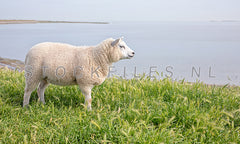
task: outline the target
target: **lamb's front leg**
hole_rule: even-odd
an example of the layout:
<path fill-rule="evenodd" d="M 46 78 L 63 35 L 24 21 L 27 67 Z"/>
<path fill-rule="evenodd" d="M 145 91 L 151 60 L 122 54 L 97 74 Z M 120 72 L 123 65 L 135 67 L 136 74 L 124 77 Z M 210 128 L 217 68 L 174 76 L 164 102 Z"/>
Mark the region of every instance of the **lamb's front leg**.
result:
<path fill-rule="evenodd" d="M 85 105 L 87 105 L 87 109 L 90 110 L 92 110 L 91 103 L 92 102 L 91 93 L 89 95 L 85 95 Z"/>
<path fill-rule="evenodd" d="M 79 86 L 81 90 L 85 97 L 85 105 L 86 105 L 88 110 L 92 110 L 91 105 L 92 100 L 91 96 L 91 92 L 92 86 L 87 86 L 89 87 L 83 86 L 85 87 Z"/>

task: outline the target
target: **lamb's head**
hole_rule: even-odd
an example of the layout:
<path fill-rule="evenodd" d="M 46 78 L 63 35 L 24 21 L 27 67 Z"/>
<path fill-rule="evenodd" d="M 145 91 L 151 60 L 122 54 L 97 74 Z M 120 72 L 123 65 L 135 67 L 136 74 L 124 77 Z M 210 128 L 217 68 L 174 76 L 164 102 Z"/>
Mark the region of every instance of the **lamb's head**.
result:
<path fill-rule="evenodd" d="M 113 62 L 115 62 L 122 59 L 129 59 L 133 57 L 135 53 L 134 52 L 133 50 L 128 47 L 126 43 L 121 39 L 123 38 L 118 38 L 120 39 L 113 40 L 111 43 L 110 54 Z"/>

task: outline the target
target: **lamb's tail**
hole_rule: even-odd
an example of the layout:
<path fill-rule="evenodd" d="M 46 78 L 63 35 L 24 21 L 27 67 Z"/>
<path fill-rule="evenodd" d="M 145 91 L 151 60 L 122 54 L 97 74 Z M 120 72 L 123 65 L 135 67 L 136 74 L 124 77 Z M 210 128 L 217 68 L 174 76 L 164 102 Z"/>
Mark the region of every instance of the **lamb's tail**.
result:
<path fill-rule="evenodd" d="M 25 58 L 25 65 L 27 65 L 29 61 L 29 58 L 28 53 Z"/>

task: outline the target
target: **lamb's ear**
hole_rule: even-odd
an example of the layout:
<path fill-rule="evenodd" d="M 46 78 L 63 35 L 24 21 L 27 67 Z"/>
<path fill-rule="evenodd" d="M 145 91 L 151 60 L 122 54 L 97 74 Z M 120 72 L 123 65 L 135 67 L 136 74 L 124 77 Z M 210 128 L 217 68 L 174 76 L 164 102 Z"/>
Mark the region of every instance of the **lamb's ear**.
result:
<path fill-rule="evenodd" d="M 120 38 L 118 39 L 117 39 L 111 43 L 111 46 L 114 46 L 120 42 L 121 38 Z"/>

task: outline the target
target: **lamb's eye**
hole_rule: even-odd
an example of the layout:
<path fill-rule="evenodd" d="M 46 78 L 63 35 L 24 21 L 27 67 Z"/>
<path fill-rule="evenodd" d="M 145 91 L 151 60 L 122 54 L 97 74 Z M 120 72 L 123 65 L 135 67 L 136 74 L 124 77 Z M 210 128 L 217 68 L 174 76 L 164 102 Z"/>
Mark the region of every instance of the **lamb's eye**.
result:
<path fill-rule="evenodd" d="M 119 45 L 119 47 L 125 49 L 125 46 Z"/>

